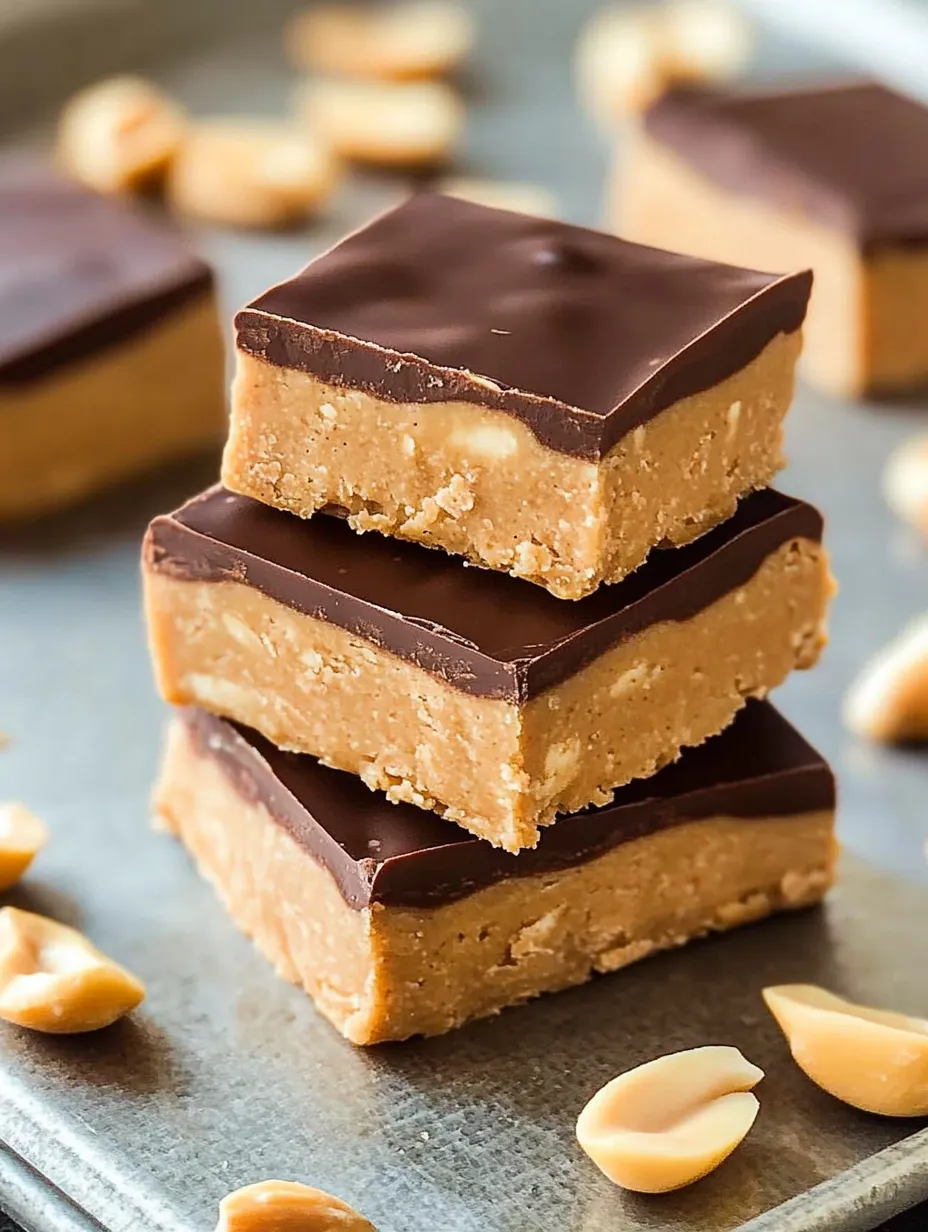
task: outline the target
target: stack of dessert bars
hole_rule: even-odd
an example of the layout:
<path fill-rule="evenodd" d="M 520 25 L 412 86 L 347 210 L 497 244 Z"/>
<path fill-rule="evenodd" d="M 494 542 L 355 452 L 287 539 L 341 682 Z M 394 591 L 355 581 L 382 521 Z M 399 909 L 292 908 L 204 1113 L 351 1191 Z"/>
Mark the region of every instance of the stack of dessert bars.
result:
<path fill-rule="evenodd" d="M 766 487 L 781 464 L 781 422 L 790 404 L 811 275 L 764 275 L 626 243 L 599 232 L 423 193 L 376 219 L 239 312 L 231 426 L 220 485 L 151 523 L 143 550 L 147 614 L 158 685 L 175 705 L 155 805 L 163 824 L 181 838 L 240 926 L 346 1037 L 359 1045 L 439 1032 L 695 937 L 819 900 L 833 875 L 834 782 L 826 764 L 762 697 L 791 671 L 817 661 L 831 583 L 816 509 Z"/>

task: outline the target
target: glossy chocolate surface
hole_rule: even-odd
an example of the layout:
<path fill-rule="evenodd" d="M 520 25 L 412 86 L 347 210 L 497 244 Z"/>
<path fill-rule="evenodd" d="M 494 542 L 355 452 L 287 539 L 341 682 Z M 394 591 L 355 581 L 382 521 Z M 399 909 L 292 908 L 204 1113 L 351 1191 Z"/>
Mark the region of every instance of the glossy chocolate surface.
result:
<path fill-rule="evenodd" d="M 767 488 L 742 500 L 734 516 L 687 546 L 653 553 L 645 564 L 626 579 L 575 602 L 567 602 L 528 582 L 473 567 L 442 552 L 372 534 L 358 535 L 339 519 L 319 514 L 305 521 L 217 486 L 150 524 L 144 548 L 145 567 L 182 580 L 241 582 L 304 614 L 334 624 L 438 676 L 467 693 L 522 702 L 572 675 L 610 648 L 660 620 L 687 620 L 717 599 L 748 582 L 767 557 L 789 540 L 822 538 L 822 517 L 812 506 Z"/>
<path fill-rule="evenodd" d="M 193 707 L 178 712 L 197 749 L 220 764 L 238 793 L 250 804 L 261 804 L 304 850 L 329 870 L 348 904 L 359 909 L 373 904 L 435 907 L 498 881 L 568 868 L 588 861 L 622 843 L 677 824 L 716 816 L 761 819 L 834 808 L 834 779 L 824 759 L 766 702 L 750 701 L 726 731 L 684 755 L 649 780 L 639 780 L 618 790 L 611 804 L 561 818 L 543 831 L 538 846 L 515 855 L 500 850 L 432 814 L 403 803 L 394 805 L 350 774 L 325 767 L 307 755 L 282 752 L 252 731 Z"/>
<path fill-rule="evenodd" d="M 808 272 L 784 277 L 743 270 L 635 245 L 599 232 L 424 192 L 386 213 L 309 264 L 300 274 L 263 294 L 236 316 L 237 348 L 275 366 L 306 371 L 327 382 L 358 389 L 389 401 L 421 403 L 466 402 L 502 411 L 524 421 L 544 445 L 590 460 L 601 457 L 625 434 L 680 399 L 711 387 L 748 365 L 778 333 L 795 331 L 803 322 L 811 285 Z"/>
<path fill-rule="evenodd" d="M 0 387 L 40 379 L 59 368 L 127 340 L 210 288 L 213 279 L 209 267 L 191 252 L 181 234 L 132 204 L 100 196 L 65 178 L 39 160 L 16 155 L 0 159 Z"/>
<path fill-rule="evenodd" d="M 741 95 L 693 90 L 676 90 L 657 102 L 644 118 L 648 132 L 722 187 L 742 195 L 766 200 L 790 214 L 804 214 L 855 236 L 863 248 L 928 243 L 928 108 L 875 82 L 858 82 L 823 88 Z"/>

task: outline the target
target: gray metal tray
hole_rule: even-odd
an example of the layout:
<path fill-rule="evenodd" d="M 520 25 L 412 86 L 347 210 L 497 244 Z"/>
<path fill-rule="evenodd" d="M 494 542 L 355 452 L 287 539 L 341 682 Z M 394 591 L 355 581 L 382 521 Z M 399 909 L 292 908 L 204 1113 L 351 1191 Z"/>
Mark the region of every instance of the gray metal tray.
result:
<path fill-rule="evenodd" d="M 0 1030 L 0 1203 L 30 1232 L 203 1232 L 214 1225 L 217 1199 L 237 1185 L 274 1175 L 310 1180 L 356 1204 L 385 1232 L 527 1232 L 534 1229 L 716 1232 L 866 1229 L 928 1196 L 928 1129 L 856 1113 L 819 1092 L 796 1070 L 758 995 L 765 981 L 816 980 L 858 998 L 928 1015 L 926 970 L 928 761 L 914 754 L 870 749 L 844 737 L 838 721 L 839 697 L 864 657 L 928 602 L 927 554 L 889 517 L 878 492 L 879 471 L 891 446 L 919 425 L 909 410 L 844 406 L 801 390 L 792 416 L 787 489 L 816 500 L 829 514 L 829 540 L 843 589 L 834 610 L 832 646 L 817 671 L 791 680 L 777 697 L 783 708 L 836 764 L 842 783 L 841 832 L 847 850 L 840 886 L 825 908 L 710 940 L 437 1040 L 356 1051 L 319 1019 L 300 992 L 281 984 L 234 929 L 175 843 L 147 831 L 147 794 L 155 771 L 163 711 L 152 691 L 138 606 L 137 552 L 145 520 L 214 478 L 216 458 L 106 497 L 63 519 L 5 536 L 0 544 L 0 725 L 14 740 L 0 756 L 0 797 L 21 797 L 49 820 L 55 839 L 13 901 L 77 924 L 147 980 L 151 996 L 135 1018 L 93 1038 L 59 1040 Z M 713 1041 L 735 1043 L 766 1070 L 757 1125 L 742 1149 L 720 1171 L 689 1191 L 654 1201 L 623 1195 L 598 1174 L 573 1143 L 573 1120 L 588 1096 L 614 1073 L 659 1052 Z M 467 159 L 481 173 L 541 179 L 558 190 L 570 217 L 595 221 L 602 163 L 595 138 L 574 110 L 564 51 L 590 4 L 485 0 Z M 287 97 L 276 29 L 254 30 L 254 12 L 210 50 L 181 38 L 180 5 L 164 4 L 162 28 L 145 6 L 121 5 L 119 20 L 149 32 L 136 58 L 155 57 L 159 75 L 202 110 L 273 110 Z M 346 190 L 330 221 L 307 235 L 244 238 L 204 230 L 201 241 L 222 271 L 229 310 L 391 197 L 397 186 L 372 178 Z"/>

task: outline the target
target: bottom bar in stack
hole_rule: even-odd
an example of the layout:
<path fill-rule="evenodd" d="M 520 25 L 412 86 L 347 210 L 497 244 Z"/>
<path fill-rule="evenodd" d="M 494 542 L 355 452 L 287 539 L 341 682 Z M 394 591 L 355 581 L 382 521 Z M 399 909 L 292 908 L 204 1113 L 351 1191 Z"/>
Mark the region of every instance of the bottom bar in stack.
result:
<path fill-rule="evenodd" d="M 818 901 L 831 883 L 834 855 L 834 779 L 826 763 L 767 702 L 751 701 L 728 729 L 649 779 L 620 788 L 611 804 L 558 819 L 535 848 L 510 855 L 426 811 L 390 802 L 347 773 L 325 767 L 307 755 L 282 752 L 253 732 L 196 708 L 180 709 L 172 721 L 155 806 L 165 826 L 182 839 L 242 930 L 251 935 L 282 976 L 305 987 L 320 1010 L 349 1040 L 360 1045 L 438 1033 L 550 990 L 562 989 L 692 938 Z"/>

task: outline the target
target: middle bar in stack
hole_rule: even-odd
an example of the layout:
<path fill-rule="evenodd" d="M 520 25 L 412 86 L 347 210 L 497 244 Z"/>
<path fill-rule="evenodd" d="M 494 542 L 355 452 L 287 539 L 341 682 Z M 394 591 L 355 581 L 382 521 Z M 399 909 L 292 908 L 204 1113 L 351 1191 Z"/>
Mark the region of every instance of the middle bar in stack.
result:
<path fill-rule="evenodd" d="M 320 515 L 306 522 L 217 486 L 151 524 L 144 549 L 149 630 L 161 692 L 171 702 L 198 706 L 256 729 L 280 748 L 309 753 L 400 800 L 434 810 L 509 852 L 532 846 L 555 815 L 608 801 L 615 787 L 648 775 L 726 727 L 749 696 L 763 696 L 793 669 L 812 666 L 824 641 L 823 620 L 831 583 L 821 539 L 822 518 L 811 506 L 768 489 L 744 499 L 733 517 L 686 547 L 656 554 L 630 578 L 577 602 L 566 602 L 529 583 L 468 566 L 453 557 L 376 535 L 357 536 L 339 519 Z"/>

